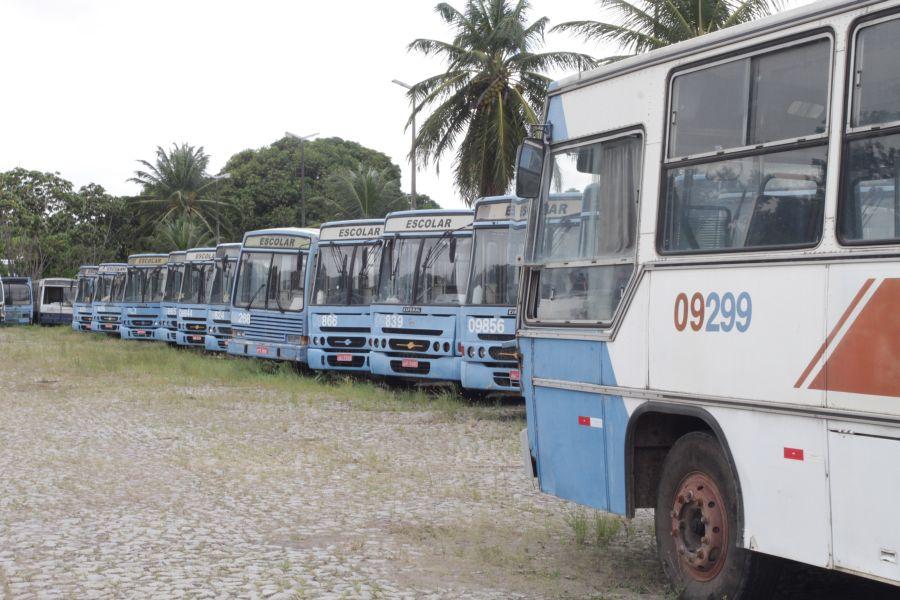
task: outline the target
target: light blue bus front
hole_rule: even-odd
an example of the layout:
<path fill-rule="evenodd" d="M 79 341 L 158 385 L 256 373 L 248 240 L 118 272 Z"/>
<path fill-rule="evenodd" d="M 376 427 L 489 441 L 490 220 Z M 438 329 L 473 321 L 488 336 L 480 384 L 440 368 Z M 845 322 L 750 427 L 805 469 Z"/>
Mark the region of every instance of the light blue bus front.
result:
<path fill-rule="evenodd" d="M 466 304 L 461 308 L 458 329 L 458 351 L 461 356 L 460 379 L 463 388 L 518 395 L 520 376 L 515 345 L 516 311 L 515 307 L 518 285 L 516 257 L 522 253 L 518 245 L 524 242 L 524 235 L 511 235 L 514 224 L 524 224 L 525 220 L 514 217 L 525 217 L 524 202 L 512 196 L 487 197 L 476 201 L 471 271 Z"/>
<path fill-rule="evenodd" d="M 179 346 L 200 347 L 205 347 L 205 340 L 207 332 L 208 308 L 207 301 L 207 288 L 211 286 L 215 271 L 216 248 L 193 248 L 186 252 L 184 275 L 180 293 L 176 321 L 176 342 Z"/>
<path fill-rule="evenodd" d="M 180 292 L 185 269 L 186 251 L 174 251 L 168 255 L 162 298 L 160 303 L 159 316 L 154 334 L 154 340 L 172 344 L 176 343 L 178 301 L 178 296 Z"/>
<path fill-rule="evenodd" d="M 92 318 L 92 308 L 91 304 L 98 271 L 98 267 L 91 265 L 80 266 L 77 278 L 77 288 L 75 301 L 73 304 L 73 313 L 72 326 L 73 330 L 81 332 L 90 331 L 90 326 Z"/>
<path fill-rule="evenodd" d="M 118 336 L 122 320 L 123 301 L 127 270 L 127 263 L 104 263 L 99 266 L 97 282 L 91 307 L 92 311 L 90 328 L 92 332 Z"/>
<path fill-rule="evenodd" d="M 391 212 L 386 219 L 378 289 L 372 308 L 372 349 L 370 353 L 370 368 L 373 374 L 382 376 L 458 382 L 460 378 L 460 358 L 457 352 L 457 324 L 461 305 L 465 299 L 469 268 L 473 215 L 471 211 L 452 210 Z"/>
<path fill-rule="evenodd" d="M 230 309 L 230 304 L 237 262 L 240 254 L 241 243 L 226 243 L 217 245 L 215 267 L 208 295 L 207 330 L 204 342 L 205 350 L 213 352 L 227 352 L 228 343 L 232 336 Z"/>
<path fill-rule="evenodd" d="M 31 279 L 24 277 L 3 277 L 2 280 L 4 304 L 4 316 L 3 325 L 27 325 L 33 323 L 33 289 Z"/>
<path fill-rule="evenodd" d="M 121 339 L 138 340 L 153 340 L 160 313 L 160 305 L 165 279 L 168 254 L 138 254 L 129 256 L 123 304 L 123 311 L 120 335 Z"/>
<path fill-rule="evenodd" d="M 372 324 L 370 306 L 376 290 L 384 221 L 379 219 L 325 223 L 321 226 L 314 275 L 314 284 L 309 311 L 309 336 L 308 365 L 314 369 L 353 372 L 369 372 L 369 355 Z"/>
<path fill-rule="evenodd" d="M 306 319 L 307 292 L 311 287 L 309 262 L 315 259 L 315 247 L 318 237 L 318 229 L 277 228 L 247 232 L 244 237 L 232 296 L 231 313 L 232 338 L 228 343 L 228 353 L 232 355 L 286 361 L 307 362 L 308 341 Z"/>

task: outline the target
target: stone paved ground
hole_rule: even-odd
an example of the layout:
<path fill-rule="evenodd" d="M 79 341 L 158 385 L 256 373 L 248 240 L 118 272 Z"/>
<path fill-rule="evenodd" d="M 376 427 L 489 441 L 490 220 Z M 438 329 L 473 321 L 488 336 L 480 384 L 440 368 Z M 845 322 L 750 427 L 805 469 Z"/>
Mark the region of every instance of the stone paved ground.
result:
<path fill-rule="evenodd" d="M 359 382 L 322 382 L 262 363 L 223 359 L 136 341 L 129 343 L 61 330 L 0 328 L 0 589 L 6 598 L 169 598 L 173 597 L 380 598 L 668 598 L 652 545 L 652 516 L 644 514 L 627 526 L 533 491 L 519 464 L 518 433 L 525 424 L 522 406 L 468 405 L 453 396 L 390 391 Z M 857 580 L 801 570 L 777 598 L 873 598 L 877 588 L 860 588 Z"/>

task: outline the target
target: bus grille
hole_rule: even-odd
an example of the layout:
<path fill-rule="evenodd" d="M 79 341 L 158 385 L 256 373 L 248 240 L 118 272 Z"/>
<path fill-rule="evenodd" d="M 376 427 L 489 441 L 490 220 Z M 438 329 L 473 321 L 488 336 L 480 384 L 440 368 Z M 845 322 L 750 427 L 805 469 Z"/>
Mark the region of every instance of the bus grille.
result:
<path fill-rule="evenodd" d="M 234 327 L 235 330 L 243 331 L 245 339 L 260 341 L 266 341 L 278 343 L 286 342 L 286 336 L 300 336 L 304 335 L 303 317 L 298 316 L 258 314 L 251 314 L 251 325 Z"/>
<path fill-rule="evenodd" d="M 506 361 L 515 362 L 517 359 L 517 352 L 515 348 L 505 348 L 497 346 L 488 348 L 488 353 L 490 357 L 498 361 Z"/>
<path fill-rule="evenodd" d="M 391 360 L 390 365 L 393 371 L 399 373 L 424 375 L 430 373 L 430 362 L 419 360 L 416 367 L 402 367 L 402 360 Z"/>
<path fill-rule="evenodd" d="M 347 336 L 335 336 L 326 338 L 327 346 L 339 349 L 360 348 L 364 347 L 366 343 L 366 338 Z"/>

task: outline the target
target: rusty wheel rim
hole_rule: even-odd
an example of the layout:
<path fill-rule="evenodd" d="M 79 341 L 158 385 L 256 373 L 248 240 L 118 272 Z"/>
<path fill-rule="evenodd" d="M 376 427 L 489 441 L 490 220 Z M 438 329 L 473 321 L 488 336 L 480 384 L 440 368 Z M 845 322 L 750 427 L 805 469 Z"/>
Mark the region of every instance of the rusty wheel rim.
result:
<path fill-rule="evenodd" d="M 728 546 L 728 533 L 725 507 L 721 493 L 713 480 L 706 473 L 694 472 L 689 474 L 681 481 L 674 496 L 671 514 L 671 531 L 678 559 L 684 571 L 694 580 L 705 582 L 717 577 L 724 564 Z"/>

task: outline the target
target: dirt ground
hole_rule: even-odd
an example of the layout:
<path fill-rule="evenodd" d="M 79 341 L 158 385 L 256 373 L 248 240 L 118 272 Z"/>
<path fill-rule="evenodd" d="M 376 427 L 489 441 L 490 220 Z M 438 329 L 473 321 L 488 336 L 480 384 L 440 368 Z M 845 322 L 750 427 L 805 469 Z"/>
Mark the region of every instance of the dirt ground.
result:
<path fill-rule="evenodd" d="M 468 404 L 453 395 L 390 391 L 363 382 L 298 376 L 285 368 L 179 350 L 153 343 L 120 341 L 58 329 L 0 329 L 0 591 L 8 598 L 197 597 L 339 598 L 671 598 L 655 558 L 651 515 L 645 512 L 628 524 L 535 492 L 520 465 L 518 433 L 524 426 L 524 408 L 518 404 Z M 786 598 L 856 597 L 858 581 L 804 570 L 779 595 Z"/>

